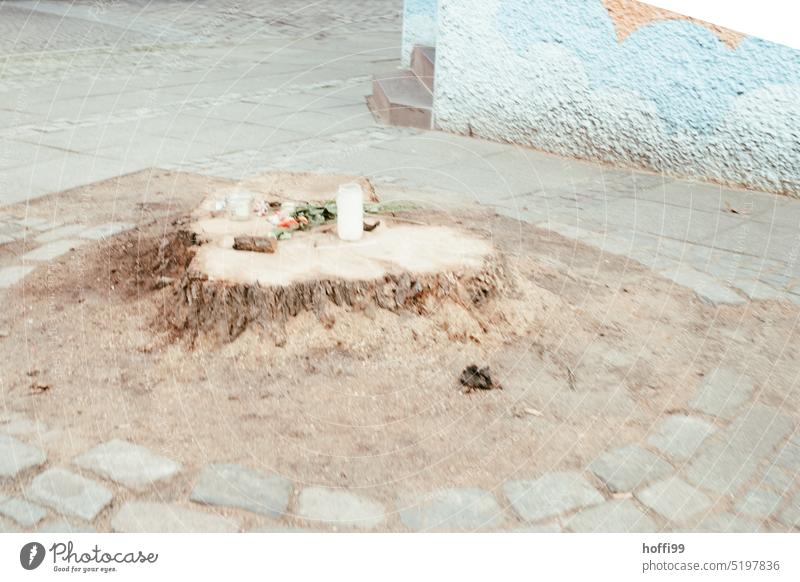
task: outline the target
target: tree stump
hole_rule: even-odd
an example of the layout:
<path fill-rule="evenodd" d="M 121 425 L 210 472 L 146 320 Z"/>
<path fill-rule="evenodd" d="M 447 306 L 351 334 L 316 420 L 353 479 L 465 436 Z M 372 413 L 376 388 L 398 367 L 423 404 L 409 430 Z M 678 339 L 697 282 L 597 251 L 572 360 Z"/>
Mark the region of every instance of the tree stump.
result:
<path fill-rule="evenodd" d="M 167 318 L 174 331 L 194 341 L 200 334 L 225 342 L 232 341 L 253 323 L 267 328 L 282 327 L 288 319 L 303 311 L 314 312 L 323 324 L 331 325 L 331 305 L 360 311 L 370 305 L 391 311 L 410 310 L 421 313 L 434 309 L 440 301 L 451 300 L 469 309 L 478 309 L 502 289 L 506 280 L 504 263 L 489 241 L 478 236 L 449 226 L 413 224 L 382 215 L 380 225 L 357 242 L 341 242 L 335 234 L 335 226 L 318 227 L 278 242 L 274 253 L 253 252 L 234 249 L 234 239 L 247 236 L 262 237 L 272 228 L 265 219 L 256 217 L 252 221 L 234 222 L 208 211 L 212 205 L 204 204 L 164 246 L 160 264 L 188 265 L 173 286 L 175 307 Z"/>

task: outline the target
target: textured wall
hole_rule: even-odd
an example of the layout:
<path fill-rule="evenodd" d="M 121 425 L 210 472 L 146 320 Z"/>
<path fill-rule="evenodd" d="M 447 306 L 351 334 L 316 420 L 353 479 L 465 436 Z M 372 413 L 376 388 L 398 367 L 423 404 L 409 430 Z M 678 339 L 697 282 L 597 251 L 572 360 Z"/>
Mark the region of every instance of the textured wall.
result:
<path fill-rule="evenodd" d="M 404 0 L 402 62 L 404 66 L 408 66 L 414 45 L 425 45 L 432 46 L 436 45 L 437 21 L 437 6 L 438 0 Z"/>
<path fill-rule="evenodd" d="M 596 159 L 800 196 L 800 51 L 666 14 L 631 13 L 629 0 L 440 0 L 437 45 L 435 112 L 438 125 L 443 129 L 524 144 L 562 154 Z"/>

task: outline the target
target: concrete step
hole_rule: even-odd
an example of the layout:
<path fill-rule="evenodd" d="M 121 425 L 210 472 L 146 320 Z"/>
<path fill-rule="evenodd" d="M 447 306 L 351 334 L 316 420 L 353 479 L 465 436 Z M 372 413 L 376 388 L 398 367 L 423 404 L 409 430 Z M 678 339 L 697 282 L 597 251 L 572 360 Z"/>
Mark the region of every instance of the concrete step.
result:
<path fill-rule="evenodd" d="M 432 93 L 434 89 L 435 53 L 435 47 L 417 45 L 414 47 L 411 58 L 411 70 L 426 86 Z"/>
<path fill-rule="evenodd" d="M 373 94 L 367 98 L 367 102 L 374 115 L 384 123 L 392 125 L 428 129 L 432 128 L 432 118 L 433 96 L 429 88 L 411 70 L 400 70 L 378 76 L 373 81 Z"/>

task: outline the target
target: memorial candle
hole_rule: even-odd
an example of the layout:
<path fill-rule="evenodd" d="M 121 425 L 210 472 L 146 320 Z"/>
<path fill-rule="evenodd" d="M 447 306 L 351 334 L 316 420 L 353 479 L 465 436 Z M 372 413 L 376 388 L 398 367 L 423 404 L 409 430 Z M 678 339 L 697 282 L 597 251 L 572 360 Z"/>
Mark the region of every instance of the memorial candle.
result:
<path fill-rule="evenodd" d="M 361 239 L 363 232 L 363 220 L 364 216 L 363 199 L 363 194 L 361 186 L 356 183 L 348 183 L 340 186 L 338 192 L 336 200 L 337 206 L 337 234 L 341 240 L 350 241 L 355 241 Z"/>

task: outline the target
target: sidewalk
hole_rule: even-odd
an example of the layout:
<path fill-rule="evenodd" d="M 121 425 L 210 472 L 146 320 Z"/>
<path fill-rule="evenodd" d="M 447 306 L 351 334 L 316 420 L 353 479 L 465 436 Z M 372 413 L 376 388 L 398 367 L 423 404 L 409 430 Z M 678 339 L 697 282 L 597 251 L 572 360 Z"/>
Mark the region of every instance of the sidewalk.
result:
<path fill-rule="evenodd" d="M 347 3 L 330 3 L 343 12 L 326 28 L 318 28 L 321 17 L 300 19 L 299 30 L 287 26 L 278 33 L 257 23 L 279 18 L 267 13 L 244 28 L 224 12 L 199 17 L 159 3 L 142 13 L 135 5 L 116 3 L 98 12 L 72 10 L 83 18 L 61 19 L 57 36 L 41 30 L 42 44 L 59 38 L 58 50 L 15 56 L 15 36 L 6 34 L 2 72 L 5 92 L 0 93 L 0 166 L 3 172 L 0 202 L 3 206 L 153 166 L 242 179 L 274 167 L 364 174 L 376 181 L 423 188 L 433 201 L 473 202 L 648 265 L 713 300 L 739 301 L 743 298 L 780 298 L 800 302 L 800 239 L 800 201 L 566 160 L 521 148 L 445 134 L 376 126 L 364 103 L 372 73 L 397 67 L 398 13 L 385 3 L 370 4 L 374 14 L 355 24 L 344 22 Z M 26 8 L 37 5 L 20 36 L 37 26 L 50 26 L 62 3 L 19 3 L 1 8 L 19 19 Z M 133 30 L 140 36 L 120 49 L 85 47 L 85 36 L 101 26 L 106 36 Z M 188 36 L 212 26 L 212 37 Z M 132 17 L 141 23 L 126 30 L 120 27 Z M 69 33 L 79 49 L 69 50 Z"/>

